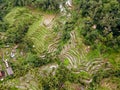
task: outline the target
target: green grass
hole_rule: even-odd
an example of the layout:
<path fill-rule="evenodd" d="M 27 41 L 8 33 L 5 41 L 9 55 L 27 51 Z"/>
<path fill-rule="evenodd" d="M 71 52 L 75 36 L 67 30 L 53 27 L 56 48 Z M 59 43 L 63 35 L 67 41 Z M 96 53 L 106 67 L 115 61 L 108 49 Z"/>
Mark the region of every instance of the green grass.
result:
<path fill-rule="evenodd" d="M 66 67 L 69 63 L 69 60 L 66 58 L 64 61 L 64 65 L 66 65 Z"/>
<path fill-rule="evenodd" d="M 46 36 L 47 36 L 49 32 L 46 28 L 46 26 L 45 28 L 42 24 L 41 26 L 42 22 L 42 18 L 40 18 L 40 19 L 31 25 L 26 36 L 28 39 L 28 40 L 32 41 L 35 46 L 36 53 L 37 52 L 41 53 L 46 50 L 47 46 L 48 46 L 46 42 Z"/>
<path fill-rule="evenodd" d="M 26 8 L 22 7 L 18 7 L 14 8 L 6 15 L 4 19 L 10 26 L 14 25 L 18 22 L 20 22 L 24 20 L 26 20 L 32 18 L 33 18 L 33 16 L 30 11 Z"/>

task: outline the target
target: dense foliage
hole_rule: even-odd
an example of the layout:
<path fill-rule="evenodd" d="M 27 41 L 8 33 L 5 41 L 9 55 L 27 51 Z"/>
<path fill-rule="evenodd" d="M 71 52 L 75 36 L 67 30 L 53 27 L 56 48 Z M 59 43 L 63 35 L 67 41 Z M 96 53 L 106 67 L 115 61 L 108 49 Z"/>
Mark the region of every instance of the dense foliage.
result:
<path fill-rule="evenodd" d="M 28 6 L 35 7 L 36 9 L 36 7 L 44 10 L 48 9 L 49 10 L 58 10 L 59 6 L 58 8 L 58 3 L 61 1 L 53 0 L 55 1 L 51 0 L 14 0 L 8 1 L 10 0 L 1 0 L 2 6 L 0 7 L 3 7 L 3 5 L 7 5 L 8 6 L 9 4 L 9 7 L 20 6 Z"/>
<path fill-rule="evenodd" d="M 120 5 L 119 1 L 115 0 L 90 0 L 86 1 L 82 0 L 80 2 L 80 6 L 82 17 L 85 17 L 86 18 L 85 22 L 85 26 L 83 31 L 82 32 L 83 36 L 85 36 L 85 41 L 86 43 L 91 45 L 94 44 L 94 45 L 99 44 L 99 43 L 105 45 L 102 47 L 112 47 L 118 49 L 120 45 L 119 40 L 120 42 L 120 28 L 119 30 L 120 24 Z"/>

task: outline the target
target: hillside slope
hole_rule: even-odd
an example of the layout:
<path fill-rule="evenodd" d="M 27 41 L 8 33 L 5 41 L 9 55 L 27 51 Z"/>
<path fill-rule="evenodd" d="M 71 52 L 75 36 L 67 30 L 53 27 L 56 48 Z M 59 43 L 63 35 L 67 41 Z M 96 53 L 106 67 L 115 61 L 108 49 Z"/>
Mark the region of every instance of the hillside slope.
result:
<path fill-rule="evenodd" d="M 90 19 L 89 17 L 85 18 L 80 15 L 77 16 L 73 9 L 76 8 L 72 6 L 68 8 L 70 6 L 65 6 L 65 12 L 57 13 L 45 12 L 31 6 L 25 7 L 14 7 L 4 16 L 3 20 L 6 24 L 7 27 L 5 32 L 0 32 L 0 39 L 1 39 L 0 43 L 0 71 L 5 71 L 5 75 L 2 80 L 0 76 L 0 90 L 119 90 L 120 88 L 120 66 L 120 53 L 113 50 L 112 52 L 101 52 L 102 45 L 98 43 L 97 47 L 90 45 L 85 43 L 85 39 L 81 33 L 85 31 L 84 28 L 85 24 L 84 23 L 86 19 Z M 9 76 L 6 71 L 7 67 L 8 68 L 4 62 L 2 62 L 6 60 L 13 71 L 15 73 Z M 5 44 L 1 44 L 3 42 Z"/>

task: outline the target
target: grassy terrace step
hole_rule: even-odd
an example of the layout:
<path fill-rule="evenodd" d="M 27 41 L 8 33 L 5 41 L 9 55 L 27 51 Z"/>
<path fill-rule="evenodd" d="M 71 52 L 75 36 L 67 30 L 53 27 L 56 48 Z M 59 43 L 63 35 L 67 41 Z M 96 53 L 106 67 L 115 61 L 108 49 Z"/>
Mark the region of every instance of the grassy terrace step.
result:
<path fill-rule="evenodd" d="M 30 11 L 26 8 L 22 7 L 15 7 L 17 8 L 13 8 L 10 12 L 10 13 L 7 14 L 4 18 L 4 19 L 9 25 L 10 26 L 15 26 L 16 24 L 21 22 L 22 23 L 27 22 L 29 20 L 33 21 L 31 20 L 35 18 L 34 17 Z"/>
<path fill-rule="evenodd" d="M 73 42 L 73 45 L 77 40 L 77 39 L 75 31 L 72 31 L 70 34 L 71 38 L 71 42 Z"/>
<path fill-rule="evenodd" d="M 69 62 L 69 67 L 71 68 L 75 68 L 80 66 L 81 65 L 81 61 L 86 61 L 86 57 L 85 59 L 86 55 L 85 49 L 83 49 L 84 45 L 81 44 L 83 44 L 82 41 L 81 42 L 79 36 L 78 38 L 75 30 L 74 30 L 70 32 L 70 35 L 71 37 L 68 43 L 65 44 L 64 47 L 61 52 L 59 56 L 60 58 L 60 59 L 64 60 L 68 60 Z"/>
<path fill-rule="evenodd" d="M 61 52 L 61 55 L 66 53 L 67 52 L 71 49 L 71 45 L 68 44 L 64 46 Z"/>
<path fill-rule="evenodd" d="M 46 40 L 48 39 L 45 37 L 49 34 L 49 30 L 46 29 L 46 26 L 45 28 L 42 24 L 41 26 L 42 19 L 40 18 L 39 20 L 34 23 L 33 22 L 33 26 L 32 24 L 29 29 L 26 37 L 34 43 L 36 51 L 41 53 L 42 52 L 47 49 L 48 45 L 47 42 L 50 42 Z"/>
<path fill-rule="evenodd" d="M 48 49 L 49 52 L 53 52 L 56 51 L 59 44 L 60 38 L 58 37 L 57 36 L 55 40 L 52 40 L 54 41 L 50 43 L 52 44 L 49 44 Z"/>
<path fill-rule="evenodd" d="M 50 36 L 48 37 L 50 38 L 49 43 L 50 41 L 48 48 L 48 52 L 51 53 L 52 53 L 58 50 L 58 48 L 61 38 L 61 36 L 59 32 L 56 32 L 52 31 Z"/>
<path fill-rule="evenodd" d="M 71 69 L 71 68 L 75 69 L 72 71 L 77 74 L 84 72 L 88 74 L 89 75 L 93 75 L 100 71 L 101 69 L 105 71 L 107 71 L 111 69 L 111 66 L 108 62 L 106 62 L 101 58 L 95 58 L 95 60 L 90 60 L 88 61 L 86 57 L 87 54 L 86 54 L 85 50 L 81 48 L 81 50 L 79 47 L 79 51 L 77 48 L 70 47 L 67 51 L 67 49 L 64 49 L 64 53 L 61 54 L 61 56 L 63 60 L 67 60 L 69 61 L 69 65 L 67 67 Z M 87 84 L 89 84 L 91 81 L 92 83 L 92 77 L 87 78 L 89 79 L 84 79 L 84 78 L 79 81 L 86 83 Z M 108 63 L 109 64 L 105 67 L 104 67 L 106 63 Z M 68 48 L 68 46 L 65 47 Z"/>
<path fill-rule="evenodd" d="M 65 52 L 64 51 L 64 55 L 62 52 L 61 57 L 64 59 L 68 59 L 70 63 L 70 65 L 78 67 L 81 63 L 81 61 L 85 60 L 85 55 L 80 54 L 77 50 L 78 49 L 70 48 L 71 49 Z"/>

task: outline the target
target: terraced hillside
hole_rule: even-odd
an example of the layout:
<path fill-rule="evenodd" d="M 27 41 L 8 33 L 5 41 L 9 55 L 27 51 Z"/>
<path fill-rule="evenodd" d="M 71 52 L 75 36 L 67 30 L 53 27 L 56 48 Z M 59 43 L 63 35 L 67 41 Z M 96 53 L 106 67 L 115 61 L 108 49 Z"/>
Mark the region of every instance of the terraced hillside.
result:
<path fill-rule="evenodd" d="M 28 31 L 27 36 L 26 36 L 28 40 L 32 40 L 30 41 L 34 43 L 34 46 L 37 52 L 41 53 L 46 50 L 47 50 L 47 48 L 51 40 L 49 39 L 52 38 L 52 31 L 50 29 L 49 30 L 47 26 L 50 24 L 52 24 L 52 19 L 54 19 L 54 15 L 53 17 L 50 17 L 48 18 L 44 15 L 39 18 L 41 19 L 36 20 L 36 22 L 31 25 Z"/>
<path fill-rule="evenodd" d="M 5 72 L 5 76 L 0 76 L 0 90 L 119 90 L 120 88 L 120 59 L 120 55 L 119 50 L 111 51 L 103 50 L 106 46 L 102 45 L 99 40 L 104 40 L 99 34 L 98 37 L 95 41 L 96 45 L 90 45 L 93 43 L 89 43 L 89 38 L 94 39 L 96 35 L 89 33 L 91 31 L 98 32 L 94 29 L 101 26 L 92 25 L 95 23 L 90 24 L 93 20 L 89 17 L 82 17 L 81 12 L 78 7 L 76 10 L 75 5 L 79 7 L 77 0 L 74 1 L 72 6 L 72 0 L 63 1 L 59 4 L 55 4 L 56 0 L 53 3 L 52 0 L 48 0 L 49 2 L 48 4 L 46 0 L 39 3 L 39 7 L 43 2 L 49 7 L 45 6 L 48 10 L 55 7 L 52 7 L 56 5 L 61 5 L 58 11 L 54 12 L 43 11 L 39 8 L 34 7 L 31 5 L 15 7 L 11 8 L 9 12 L 3 17 L 3 21 L 7 27 L 4 27 L 5 31 L 1 32 L 0 30 L 0 72 L 3 71 Z M 8 64 L 12 69 L 14 73 L 12 75 L 8 75 L 6 63 L 2 62 L 6 60 Z M 87 22 L 85 21 L 91 20 L 91 22 Z M 83 36 L 87 33 L 86 37 Z M 86 33 L 85 30 L 89 30 Z M 87 29 L 92 28 L 91 30 Z"/>

